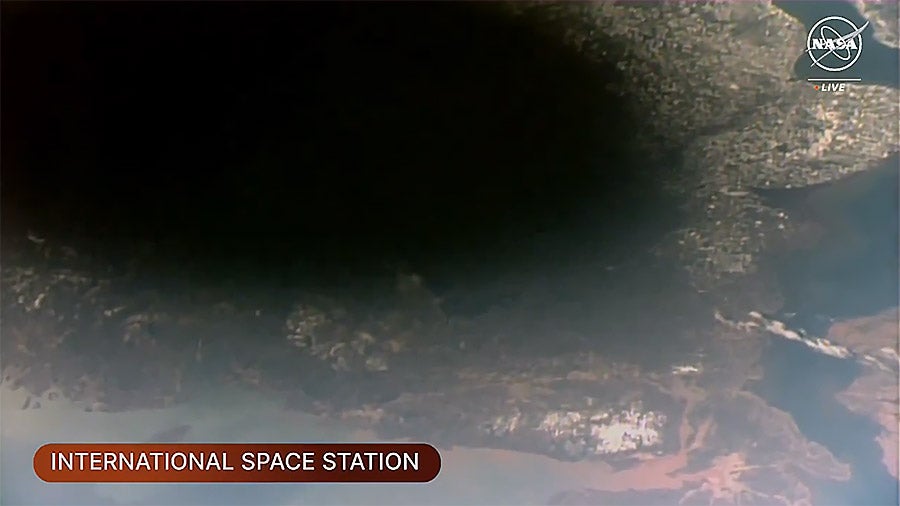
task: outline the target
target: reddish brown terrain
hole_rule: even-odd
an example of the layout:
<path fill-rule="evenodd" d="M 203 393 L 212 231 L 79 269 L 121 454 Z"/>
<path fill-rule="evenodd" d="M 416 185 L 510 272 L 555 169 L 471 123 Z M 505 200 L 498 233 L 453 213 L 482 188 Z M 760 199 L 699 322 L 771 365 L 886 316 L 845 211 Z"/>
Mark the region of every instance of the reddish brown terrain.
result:
<path fill-rule="evenodd" d="M 893 308 L 877 315 L 850 320 L 834 324 L 829 331 L 828 338 L 832 341 L 852 349 L 858 353 L 868 355 L 872 359 L 866 359 L 869 366 L 865 371 L 852 385 L 839 395 L 839 400 L 853 411 L 871 417 L 881 425 L 883 429 L 877 440 L 883 451 L 883 462 L 893 476 L 898 478 L 898 447 L 900 443 L 898 436 L 898 426 L 900 422 L 900 399 L 898 399 L 898 337 L 900 330 L 898 323 L 898 308 Z"/>

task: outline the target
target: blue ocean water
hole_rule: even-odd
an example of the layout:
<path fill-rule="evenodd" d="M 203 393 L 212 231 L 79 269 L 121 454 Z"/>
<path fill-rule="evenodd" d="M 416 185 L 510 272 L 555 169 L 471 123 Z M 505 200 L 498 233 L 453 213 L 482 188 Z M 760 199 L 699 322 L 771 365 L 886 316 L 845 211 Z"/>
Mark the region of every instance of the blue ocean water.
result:
<path fill-rule="evenodd" d="M 832 184 L 798 190 L 777 191 L 766 195 L 772 205 L 788 209 L 820 224 L 826 230 L 819 243 L 779 259 L 776 268 L 786 298 L 784 310 L 790 326 L 804 329 L 812 335 L 824 336 L 833 321 L 872 315 L 898 305 L 898 188 L 900 172 L 898 157 L 894 155 L 867 172 Z M 756 391 L 772 405 L 790 413 L 803 433 L 811 440 L 823 444 L 839 459 L 852 465 L 853 478 L 848 482 L 818 484 L 817 499 L 823 504 L 898 504 L 898 484 L 881 463 L 881 450 L 874 439 L 881 429 L 872 418 L 853 413 L 837 401 L 835 395 L 846 388 L 861 374 L 863 366 L 852 360 L 839 359 L 815 353 L 800 343 L 774 338 L 765 353 L 765 376 L 756 386 Z"/>
<path fill-rule="evenodd" d="M 898 504 L 898 483 L 887 471 L 882 462 L 881 450 L 875 439 L 881 429 L 873 419 L 850 411 L 835 398 L 836 394 L 850 385 L 860 372 L 862 366 L 856 362 L 814 353 L 802 344 L 780 339 L 773 339 L 765 353 L 765 376 L 753 389 L 770 404 L 791 414 L 803 434 L 810 440 L 824 445 L 835 457 L 851 466 L 852 478 L 847 482 L 832 482 L 822 481 L 815 483 L 813 491 L 816 504 L 837 505 L 879 505 Z"/>
<path fill-rule="evenodd" d="M 898 214 L 898 189 L 900 185 L 900 161 L 896 153 L 867 172 L 836 183 L 798 190 L 777 190 L 763 195 L 769 203 L 822 225 L 826 233 L 819 243 L 777 260 L 776 268 L 785 298 L 784 312 L 792 327 L 803 328 L 812 335 L 824 335 L 833 321 L 875 314 L 898 304 Z M 765 354 L 766 375 L 756 386 L 757 392 L 773 405 L 790 413 L 808 438 L 824 445 L 838 458 L 852 465 L 853 478 L 848 483 L 820 483 L 816 490 L 817 502 L 824 504 L 898 504 L 898 483 L 881 464 L 881 450 L 874 439 L 881 429 L 871 418 L 853 413 L 836 400 L 835 395 L 853 382 L 862 371 L 859 363 L 816 354 L 801 344 L 773 339 Z M 859 77 L 862 85 L 899 86 L 900 77 L 898 49 L 884 45 L 874 37 L 874 25 L 863 31 L 863 50 L 857 63 L 845 72 L 826 77 Z M 861 26 L 867 21 L 849 1 L 776 1 L 775 5 L 800 21 L 808 31 L 819 20 L 827 16 L 842 16 Z M 820 77 L 810 68 L 808 55 L 798 55 L 795 71 L 796 78 Z"/>

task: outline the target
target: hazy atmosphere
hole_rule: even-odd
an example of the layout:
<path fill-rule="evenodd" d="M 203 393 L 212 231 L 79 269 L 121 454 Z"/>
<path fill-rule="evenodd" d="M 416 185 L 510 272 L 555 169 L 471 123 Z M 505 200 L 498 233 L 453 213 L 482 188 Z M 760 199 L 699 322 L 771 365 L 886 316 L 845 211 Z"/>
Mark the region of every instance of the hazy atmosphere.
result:
<path fill-rule="evenodd" d="M 896 4 L 804 3 L 315 3 L 5 3 L 0 24 L 2 154 L 2 263 L 0 503 L 24 504 L 896 504 L 898 500 L 898 65 Z M 34 476 L 31 456 L 46 442 L 334 442 L 407 440 L 430 443 L 441 451 L 444 469 L 435 481 L 420 485 L 174 485 L 48 484 Z M 807 37 L 827 15 L 862 26 L 858 63 L 839 74 L 825 73 L 810 60 Z M 828 92 L 825 78 L 848 85 Z"/>

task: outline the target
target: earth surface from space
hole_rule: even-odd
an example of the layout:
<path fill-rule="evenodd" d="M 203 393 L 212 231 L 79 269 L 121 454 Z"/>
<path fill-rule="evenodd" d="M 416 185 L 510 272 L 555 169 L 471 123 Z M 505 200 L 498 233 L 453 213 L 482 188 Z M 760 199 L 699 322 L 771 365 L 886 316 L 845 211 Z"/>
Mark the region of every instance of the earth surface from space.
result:
<path fill-rule="evenodd" d="M 220 139 L 244 139 L 267 123 L 252 97 L 276 97 L 266 104 L 283 108 L 290 86 L 267 80 L 236 100 L 239 114 L 224 114 L 215 135 L 193 137 L 197 126 L 154 117 L 167 100 L 128 91 L 143 67 L 126 61 L 97 34 L 78 39 L 83 54 L 108 56 L 119 73 L 89 79 L 73 96 L 109 81 L 115 84 L 86 108 L 93 130 L 54 125 L 73 139 L 66 161 L 146 170 L 134 180 L 113 171 L 74 175 L 46 168 L 59 188 L 4 193 L 0 407 L 0 504 L 52 504 L 898 504 L 898 191 L 900 170 L 896 153 L 874 148 L 857 171 L 854 153 L 898 134 L 871 135 L 858 126 L 887 119 L 896 131 L 896 30 L 879 23 L 866 51 L 885 57 L 840 104 L 827 102 L 795 80 L 777 80 L 792 96 L 759 96 L 760 103 L 678 141 L 678 128 L 658 130 L 665 153 L 631 146 L 630 124 L 583 114 L 598 90 L 526 70 L 538 64 L 574 74 L 574 83 L 598 77 L 580 66 L 595 26 L 568 24 L 566 45 L 580 51 L 554 53 L 512 29 L 508 36 L 526 55 L 498 65 L 497 54 L 513 54 L 487 21 L 461 36 L 441 23 L 460 12 L 446 9 L 405 36 L 424 41 L 432 31 L 441 35 L 427 49 L 441 56 L 421 65 L 452 84 L 415 96 L 430 81 L 416 73 L 386 84 L 373 79 L 365 102 L 355 77 L 377 70 L 362 57 L 345 64 L 322 47 L 353 43 L 368 21 L 335 7 L 315 23 L 341 22 L 342 31 L 320 35 L 298 59 L 326 77 L 304 74 L 304 93 L 331 93 L 288 110 L 321 119 L 289 142 L 266 130 L 262 147 L 248 158 L 265 177 L 222 171 L 211 181 L 191 182 L 130 158 L 139 143 L 109 118 L 155 118 L 173 138 L 155 149 L 166 164 L 244 164 L 243 152 Z M 439 448 L 444 464 L 437 480 L 423 485 L 135 485 L 42 483 L 32 472 L 33 451 L 46 442 L 291 442 L 425 441 Z M 664 51 L 678 32 L 698 47 L 723 30 L 741 46 L 775 47 L 768 30 L 787 29 L 799 35 L 824 12 L 793 4 L 611 4 L 569 4 L 618 21 L 624 53 L 638 62 L 641 47 Z M 61 38 L 72 19 L 92 19 L 100 33 L 129 40 L 124 3 L 96 18 L 76 5 L 54 14 L 6 4 L 4 32 L 14 47 L 45 22 Z M 733 180 L 737 167 L 764 166 L 761 152 L 802 166 L 808 183 Z M 377 158 L 399 173 L 356 170 L 348 180 L 309 169 L 300 179 L 286 179 L 276 160 L 355 167 Z M 3 137 L 15 162 L 32 168 L 59 164 L 40 142 Z M 424 165 L 440 176 L 473 158 L 480 163 L 441 183 L 467 195 L 471 210 L 415 177 Z M 736 144 L 777 130 L 787 137 L 715 164 L 731 176 L 703 165 Z M 795 147 L 790 114 L 793 99 L 818 121 Z M 196 85 L 178 111 L 198 100 L 202 117 L 221 107 L 213 88 Z M 847 3 L 827 7 L 891 20 L 889 7 Z M 541 4 L 533 15 L 516 3 L 503 15 L 556 19 L 555 4 Z M 353 199 L 380 197 L 346 211 L 332 188 L 352 183 Z M 580 174 L 559 168 L 602 165 L 604 177 L 580 186 Z M 830 107 L 853 118 L 855 131 L 828 126 Z M 386 38 L 358 36 L 390 66 L 397 64 L 378 49 Z M 688 109 L 706 111 L 702 82 L 684 89 L 700 97 Z M 499 139 L 509 130 L 527 141 L 528 153 Z M 469 69 L 506 75 L 469 85 Z M 320 151 L 315 147 L 335 137 L 356 147 Z M 188 54 L 176 70 L 214 64 Z M 4 191 L 28 178 L 11 175 L 4 157 Z M 347 125 L 382 126 L 389 133 L 360 133 Z M 530 168 L 552 164 L 554 185 Z M 514 88 L 523 90 L 501 108 L 495 101 Z M 258 209 L 266 205 L 273 225 L 259 225 Z M 674 190 L 656 187 L 660 174 L 669 174 Z M 477 206 L 516 193 L 489 212 Z M 559 215 L 546 210 L 571 201 L 580 202 Z M 476 41 L 463 58 L 454 54 L 469 38 Z M 25 73 L 34 57 L 8 64 Z M 845 104 L 865 98 L 886 108 Z M 64 75 L 80 75 L 73 66 L 52 67 Z M 146 5 L 142 23 L 160 22 Z M 685 186 L 681 173 L 705 175 Z M 558 108 L 527 106 L 554 98 Z M 747 249 L 765 234 L 765 248 Z M 13 82 L 4 94 L 25 93 Z M 620 107 L 617 97 L 597 107 Z M 709 57 L 725 66 L 727 53 Z M 91 151 L 94 137 L 109 142 Z"/>

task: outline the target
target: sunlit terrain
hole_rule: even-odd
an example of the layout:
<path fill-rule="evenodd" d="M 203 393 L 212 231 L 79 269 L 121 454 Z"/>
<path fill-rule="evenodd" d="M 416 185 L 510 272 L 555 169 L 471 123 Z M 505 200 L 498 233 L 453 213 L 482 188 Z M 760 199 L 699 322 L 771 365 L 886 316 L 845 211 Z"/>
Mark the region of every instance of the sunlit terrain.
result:
<path fill-rule="evenodd" d="M 238 4 L 3 4 L 3 186 L 0 345 L 0 503 L 29 505 L 282 504 L 898 504 L 898 193 L 897 50 L 887 8 L 852 4 L 742 3 L 609 3 L 573 4 Z M 433 444 L 443 456 L 442 472 L 431 484 L 296 484 L 136 485 L 43 483 L 32 471 L 33 452 L 47 442 L 344 442 L 413 441 Z M 806 32 L 824 13 L 872 20 L 857 81 L 843 93 L 827 94 L 807 81 Z"/>

